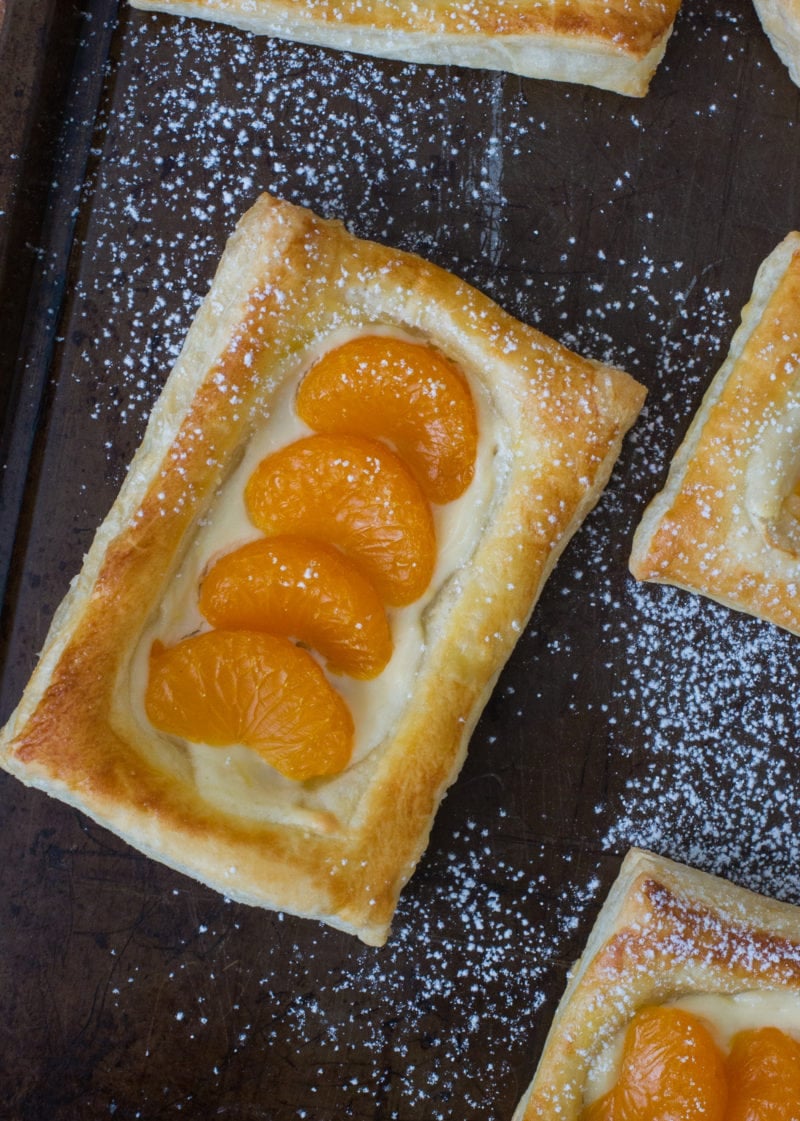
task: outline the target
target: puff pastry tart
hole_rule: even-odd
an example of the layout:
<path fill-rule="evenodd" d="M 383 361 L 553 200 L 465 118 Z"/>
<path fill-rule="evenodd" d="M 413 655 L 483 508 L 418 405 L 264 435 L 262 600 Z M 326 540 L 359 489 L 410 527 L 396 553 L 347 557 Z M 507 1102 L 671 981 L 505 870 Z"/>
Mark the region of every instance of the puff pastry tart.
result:
<path fill-rule="evenodd" d="M 80 808 L 145 852 L 241 901 L 319 918 L 377 945 L 385 939 L 401 888 L 424 849 L 435 809 L 462 764 L 470 732 L 562 548 L 598 497 L 644 394 L 627 374 L 580 357 L 514 320 L 465 283 L 413 256 L 362 241 L 305 210 L 263 195 L 241 220 L 152 415 L 121 491 L 56 619 L 29 687 L 0 740 L 1 764 L 24 780 Z"/>
<path fill-rule="evenodd" d="M 514 1121 L 632 1121 L 641 1117 L 703 1118 L 707 1121 L 742 1121 L 746 1118 L 767 1117 L 788 1121 L 800 1115 L 800 908 L 763 897 L 711 875 L 634 848 L 627 855 L 559 1004 L 535 1078 L 514 1115 Z"/>
<path fill-rule="evenodd" d="M 635 534 L 630 561 L 631 572 L 639 579 L 673 584 L 705 595 L 800 634 L 800 599 L 797 592 L 800 575 L 800 234 L 791 233 L 762 264 L 726 360 L 715 377 L 672 463 L 664 489 L 649 505 Z"/>
<path fill-rule="evenodd" d="M 800 0 L 754 0 L 754 4 L 762 25 L 779 57 L 788 69 L 791 77 L 795 84 L 800 85 Z"/>
<path fill-rule="evenodd" d="M 130 0 L 135 7 L 215 20 L 259 33 L 295 41 L 425 64 L 450 64 L 507 71 L 531 77 L 587 84 L 633 96 L 643 96 L 666 48 L 681 0 L 508 0 L 504 3 L 476 3 L 471 0 L 430 0 L 422 4 L 406 0 L 206 0 Z"/>

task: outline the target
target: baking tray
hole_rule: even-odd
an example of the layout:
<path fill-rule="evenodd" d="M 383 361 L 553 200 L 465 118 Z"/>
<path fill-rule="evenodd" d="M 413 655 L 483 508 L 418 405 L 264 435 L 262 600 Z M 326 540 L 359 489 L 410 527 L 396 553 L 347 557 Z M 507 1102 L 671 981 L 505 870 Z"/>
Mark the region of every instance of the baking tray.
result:
<path fill-rule="evenodd" d="M 262 39 L 212 25 L 141 14 L 107 0 L 9 0 L 0 40 L 0 121 L 7 146 L 0 164 L 2 375 L 2 718 L 17 702 L 55 609 L 111 502 L 233 223 L 263 189 L 345 221 L 353 232 L 425 255 L 486 291 L 511 313 L 592 356 L 625 367 L 651 390 L 604 497 L 561 559 L 476 731 L 464 770 L 439 811 L 428 850 L 404 892 L 391 941 L 377 951 L 315 923 L 240 906 L 142 856 L 74 810 L 0 777 L 0 1116 L 28 1121 L 106 1118 L 507 1120 L 532 1073 L 563 983 L 629 844 L 639 844 L 800 903 L 797 638 L 684 592 L 634 583 L 625 569 L 633 529 L 725 352 L 761 259 L 800 221 L 799 92 L 771 48 L 749 3 L 685 2 L 661 67 L 645 100 L 500 74 L 379 61 Z"/>

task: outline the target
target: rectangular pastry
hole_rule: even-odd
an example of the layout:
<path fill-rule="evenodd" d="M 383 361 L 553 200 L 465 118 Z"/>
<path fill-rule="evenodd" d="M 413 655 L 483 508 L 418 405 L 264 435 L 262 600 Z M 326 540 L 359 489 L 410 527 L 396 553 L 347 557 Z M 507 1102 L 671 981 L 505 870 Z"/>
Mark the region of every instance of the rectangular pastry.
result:
<path fill-rule="evenodd" d="M 700 1118 L 712 1121 L 759 1116 L 790 1119 L 800 1115 L 800 908 L 764 897 L 711 875 L 634 848 L 628 853 L 559 1004 L 535 1077 L 514 1116 L 514 1121 L 619 1121 L 640 1117 Z M 775 1108 L 775 1112 L 746 1112 L 752 1102 Z M 737 1106 L 740 1112 L 726 1113 L 726 1103 Z"/>
<path fill-rule="evenodd" d="M 401 888 L 423 852 L 436 808 L 462 763 L 470 733 L 556 559 L 603 488 L 645 392 L 626 373 L 585 359 L 514 320 L 470 286 L 414 256 L 360 240 L 338 224 L 264 194 L 240 221 L 153 413 L 123 486 L 55 620 L 32 679 L 0 739 L 0 764 L 23 780 L 76 806 L 145 852 L 241 901 L 322 919 L 377 945 L 385 940 Z"/>
<path fill-rule="evenodd" d="M 672 463 L 664 489 L 649 503 L 634 537 L 629 567 L 636 578 L 677 585 L 800 634 L 800 324 L 800 233 L 790 233 L 762 264 L 725 361 L 715 376 Z"/>
<path fill-rule="evenodd" d="M 503 4 L 475 4 L 465 0 L 447 0 L 420 4 L 405 0 L 274 0 L 131 0 L 133 7 L 219 21 L 260 34 L 359 53 L 426 64 L 450 64 L 511 72 L 530 77 L 586 84 L 633 96 L 643 96 L 666 48 L 681 0 L 548 0 L 510 0 Z"/>

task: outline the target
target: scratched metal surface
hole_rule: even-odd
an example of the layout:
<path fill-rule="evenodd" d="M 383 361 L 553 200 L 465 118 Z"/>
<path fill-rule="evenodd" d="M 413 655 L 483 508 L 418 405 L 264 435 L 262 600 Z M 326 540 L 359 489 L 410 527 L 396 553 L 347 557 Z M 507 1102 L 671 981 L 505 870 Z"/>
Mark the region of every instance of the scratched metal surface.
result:
<path fill-rule="evenodd" d="M 419 252 L 467 278 L 516 315 L 589 354 L 625 366 L 650 388 L 649 402 L 602 502 L 562 558 L 475 734 L 464 771 L 439 812 L 428 852 L 404 893 L 392 940 L 379 951 L 307 922 L 241 907 L 141 856 L 80 814 L 4 776 L 0 780 L 0 1115 L 16 1119 L 124 1118 L 507 1119 L 531 1075 L 565 977 L 629 843 L 641 843 L 798 902 L 797 640 L 689 595 L 635 586 L 625 572 L 631 533 L 726 348 L 760 260 L 799 222 L 798 95 L 747 3 L 686 1 L 663 64 L 645 100 L 495 74 L 417 67 L 255 39 L 233 31 L 139 15 L 106 0 L 62 5 L 10 5 L 1 50 L 24 63 L 15 86 L 24 111 L 3 119 L 9 145 L 0 172 L 6 210 L 1 262 L 5 336 L 2 510 L 8 578 L 3 620 L 2 717 L 16 704 L 53 613 L 107 509 L 232 225 L 262 188 L 344 220 L 357 233 Z M 16 160 L 22 160 L 30 187 L 21 204 Z"/>

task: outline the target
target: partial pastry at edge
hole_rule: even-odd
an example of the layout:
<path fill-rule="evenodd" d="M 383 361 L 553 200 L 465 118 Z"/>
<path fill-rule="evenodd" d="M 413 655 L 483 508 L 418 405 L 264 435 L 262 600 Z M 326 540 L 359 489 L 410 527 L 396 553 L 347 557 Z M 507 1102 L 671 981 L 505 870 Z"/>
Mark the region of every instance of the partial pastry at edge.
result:
<path fill-rule="evenodd" d="M 765 32 L 769 38 L 775 51 L 789 71 L 791 77 L 795 84 L 800 85 L 800 0 L 753 0 L 756 10 Z"/>
<path fill-rule="evenodd" d="M 125 482 L 53 624 L 38 666 L 0 741 L 0 763 L 19 778 L 81 809 L 147 854 L 241 901 L 320 919 L 378 945 L 385 940 L 400 892 L 424 850 L 436 808 L 461 767 L 472 728 L 561 551 L 602 491 L 645 393 L 626 373 L 580 357 L 512 318 L 459 279 L 411 255 L 360 240 L 339 225 L 264 194 L 239 223 L 152 415 Z M 324 726 L 337 732 L 309 738 L 288 768 L 282 755 L 269 762 L 245 744 L 222 746 L 215 711 L 208 712 L 208 744 L 181 738 L 196 706 L 185 701 L 224 646 L 223 681 L 231 682 L 230 665 L 269 669 L 285 637 L 256 635 L 216 616 L 218 584 L 205 588 L 215 562 L 235 549 L 246 569 L 260 540 L 292 549 L 297 532 L 269 539 L 276 503 L 265 498 L 288 457 L 326 454 L 336 437 L 313 432 L 297 417 L 296 390 L 316 362 L 342 344 L 366 336 L 427 348 L 462 372 L 477 407 L 479 436 L 473 479 L 460 499 L 432 503 L 437 553 L 431 559 L 424 496 L 418 499 L 411 560 L 428 558 L 411 606 L 389 607 L 396 651 L 385 670 L 382 656 L 365 671 L 373 680 L 347 680 L 290 643 Z M 372 463 L 399 454 L 356 435 L 348 453 Z M 310 473 L 297 484 L 314 498 L 318 488 Z M 306 766 L 319 745 L 325 757 Z"/>
<path fill-rule="evenodd" d="M 631 96 L 643 96 L 664 53 L 681 0 L 612 0 L 602 5 L 593 0 L 557 0 L 543 5 L 537 0 L 513 0 L 500 6 L 475 4 L 468 0 L 439 0 L 421 5 L 404 0 L 345 0 L 332 4 L 319 0 L 175 0 L 132 0 L 133 7 L 218 21 L 261 34 L 359 53 L 427 64 L 451 64 L 506 71 L 532 77 L 592 85 Z"/>
<path fill-rule="evenodd" d="M 583 953 L 572 972 L 552 1024 L 535 1077 L 515 1112 L 513 1121 L 579 1121 L 604 1117 L 602 1096 L 612 1092 L 620 1073 L 620 1041 L 635 1019 L 655 1010 L 680 1015 L 683 1025 L 700 1019 L 719 1049 L 723 1064 L 719 1106 L 723 1117 L 725 1086 L 724 1058 L 738 1032 L 778 1025 L 794 1047 L 800 1034 L 800 908 L 753 893 L 726 880 L 634 848 L 627 855 L 592 930 Z"/>
<path fill-rule="evenodd" d="M 630 570 L 637 579 L 672 584 L 711 598 L 800 634 L 800 446 L 800 234 L 791 232 L 763 262 L 726 359 L 713 380 L 670 467 L 665 487 L 649 504 L 636 531 L 630 559 Z"/>

